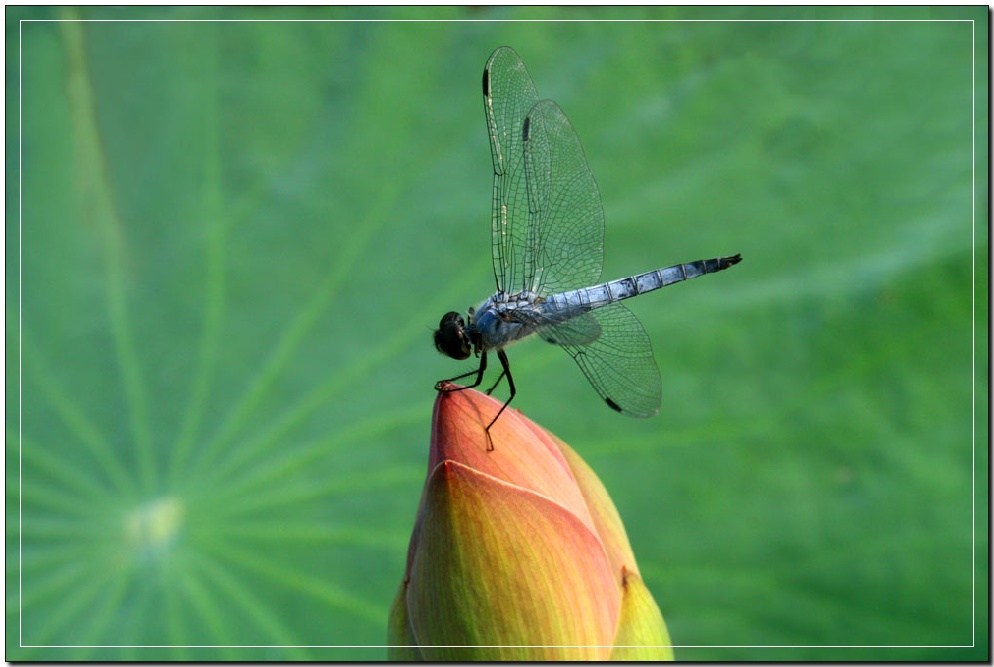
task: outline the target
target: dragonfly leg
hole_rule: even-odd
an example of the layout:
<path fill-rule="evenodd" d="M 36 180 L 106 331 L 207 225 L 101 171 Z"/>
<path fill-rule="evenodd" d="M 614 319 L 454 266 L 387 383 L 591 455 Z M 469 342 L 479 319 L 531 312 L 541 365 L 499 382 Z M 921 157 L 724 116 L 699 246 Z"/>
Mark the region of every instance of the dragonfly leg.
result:
<path fill-rule="evenodd" d="M 510 395 L 507 400 L 502 406 L 493 419 L 486 427 L 486 431 L 488 442 L 488 451 L 493 451 L 494 448 L 490 430 L 502 413 L 507 407 L 516 394 L 516 390 L 510 370 L 508 360 L 504 351 L 500 348 L 497 353 L 502 366 L 502 372 L 497 381 L 506 376 L 508 382 Z M 497 385 L 491 388 L 491 392 Z"/>
<path fill-rule="evenodd" d="M 481 384 L 487 364 L 487 352 L 482 352 L 480 359 L 480 364 L 479 368 L 446 380 L 438 381 L 435 386 L 436 390 L 448 392 L 477 387 Z M 475 373 L 477 377 L 471 385 L 447 388 L 443 389 L 443 385 L 458 380 L 474 375 Z"/>
<path fill-rule="evenodd" d="M 495 390 L 507 373 L 506 370 L 506 363 L 504 363 L 504 368 L 493 385 L 488 389 L 484 392 L 489 396 Z M 499 358 L 502 353 L 503 352 L 499 352 Z"/>

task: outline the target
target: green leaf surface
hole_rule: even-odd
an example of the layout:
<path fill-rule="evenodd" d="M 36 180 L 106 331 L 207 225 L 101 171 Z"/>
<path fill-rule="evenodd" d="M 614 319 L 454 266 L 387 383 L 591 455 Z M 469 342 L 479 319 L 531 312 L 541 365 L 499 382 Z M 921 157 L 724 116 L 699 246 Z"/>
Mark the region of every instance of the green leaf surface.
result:
<path fill-rule="evenodd" d="M 434 382 L 470 369 L 434 352 L 429 335 L 442 313 L 476 304 L 493 290 L 489 255 L 491 172 L 479 85 L 483 65 L 495 46 L 513 45 L 527 65 L 541 96 L 554 98 L 573 122 L 602 193 L 607 221 L 606 280 L 684 261 L 741 252 L 745 260 L 727 272 L 649 294 L 631 304 L 652 339 L 663 379 L 663 407 L 658 417 L 636 421 L 608 411 L 567 356 L 539 340 L 510 348 L 521 410 L 568 442 L 600 476 L 622 516 L 644 580 L 663 613 L 679 659 L 987 659 L 987 86 L 988 21 L 984 8 L 365 9 L 7 8 L 7 660 L 159 660 L 384 659 L 389 607 L 399 584 L 426 468 Z"/>

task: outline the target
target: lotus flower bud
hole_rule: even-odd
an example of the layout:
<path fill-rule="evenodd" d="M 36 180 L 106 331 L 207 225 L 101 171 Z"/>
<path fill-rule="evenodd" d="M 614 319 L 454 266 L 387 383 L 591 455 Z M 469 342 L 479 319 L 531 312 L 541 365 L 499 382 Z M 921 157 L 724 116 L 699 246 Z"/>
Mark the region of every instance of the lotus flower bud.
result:
<path fill-rule="evenodd" d="M 642 581 L 618 512 L 594 472 L 564 443 L 514 410 L 505 411 L 490 430 L 495 449 L 489 452 L 485 427 L 501 405 L 486 395 L 470 390 L 439 393 L 435 404 L 428 472 L 408 552 L 405 575 L 391 610 L 388 634 L 390 660 L 672 660 L 671 642 L 658 607 Z"/>

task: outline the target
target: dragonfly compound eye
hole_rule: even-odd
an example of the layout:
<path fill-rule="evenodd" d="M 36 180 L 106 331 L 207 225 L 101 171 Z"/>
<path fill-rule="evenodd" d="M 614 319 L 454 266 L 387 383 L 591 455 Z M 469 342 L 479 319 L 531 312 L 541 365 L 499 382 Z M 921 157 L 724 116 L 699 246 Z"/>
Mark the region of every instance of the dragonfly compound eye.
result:
<path fill-rule="evenodd" d="M 457 312 L 451 311 L 443 315 L 438 329 L 434 333 L 434 341 L 436 349 L 441 353 L 458 360 L 468 359 L 472 350 L 464 329 L 465 325 L 463 318 Z"/>

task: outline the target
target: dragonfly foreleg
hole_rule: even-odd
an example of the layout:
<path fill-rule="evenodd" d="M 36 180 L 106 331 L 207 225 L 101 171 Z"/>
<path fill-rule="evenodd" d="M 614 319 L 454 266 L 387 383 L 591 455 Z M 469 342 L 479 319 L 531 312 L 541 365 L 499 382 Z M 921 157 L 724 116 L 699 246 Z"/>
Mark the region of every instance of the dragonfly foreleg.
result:
<path fill-rule="evenodd" d="M 480 363 L 479 368 L 445 380 L 438 381 L 435 386 L 436 390 L 445 392 L 456 391 L 469 388 L 475 388 L 481 384 L 487 365 L 487 353 L 483 352 L 480 356 Z M 474 375 L 476 373 L 476 378 L 472 385 L 443 388 L 443 385 Z"/>

